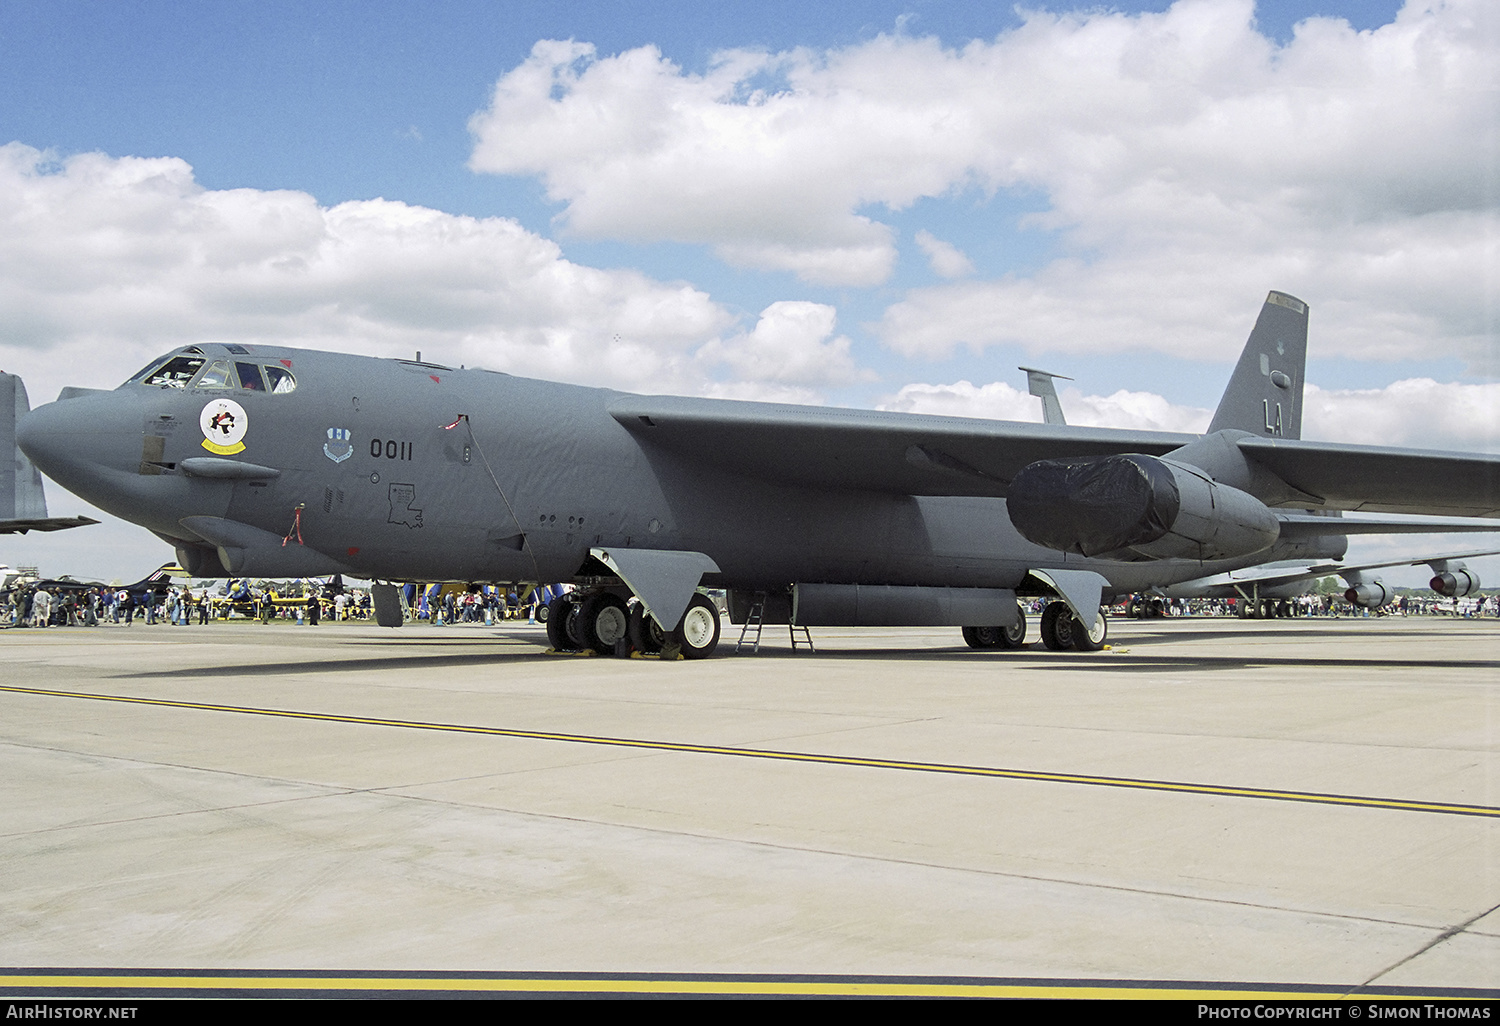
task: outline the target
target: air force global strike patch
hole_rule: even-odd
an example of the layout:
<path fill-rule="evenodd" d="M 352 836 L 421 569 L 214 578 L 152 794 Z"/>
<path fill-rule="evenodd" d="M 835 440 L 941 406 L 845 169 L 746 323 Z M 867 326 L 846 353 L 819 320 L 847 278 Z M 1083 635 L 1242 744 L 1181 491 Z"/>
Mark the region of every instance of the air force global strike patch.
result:
<path fill-rule="evenodd" d="M 206 404 L 200 415 L 200 427 L 205 438 L 201 445 L 211 452 L 221 455 L 232 455 L 242 451 L 247 447 L 242 443 L 248 429 L 248 418 L 241 405 L 231 399 L 217 398 Z"/>
<path fill-rule="evenodd" d="M 326 457 L 337 464 L 346 461 L 353 453 L 353 447 L 350 441 L 351 433 L 349 429 L 337 428 L 328 428 L 327 433 L 328 441 L 323 444 L 323 451 Z"/>

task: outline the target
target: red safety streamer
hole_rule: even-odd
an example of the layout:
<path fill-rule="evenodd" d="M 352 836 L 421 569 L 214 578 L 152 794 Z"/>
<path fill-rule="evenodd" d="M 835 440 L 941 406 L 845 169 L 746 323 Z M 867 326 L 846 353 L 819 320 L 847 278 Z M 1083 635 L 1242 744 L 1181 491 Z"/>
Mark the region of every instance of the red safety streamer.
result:
<path fill-rule="evenodd" d="M 295 536 L 299 546 L 304 544 L 302 537 L 300 523 L 301 512 L 306 504 L 299 504 L 294 511 L 294 518 L 292 526 L 288 533 L 284 538 L 282 543 L 284 548 L 289 542 Z"/>

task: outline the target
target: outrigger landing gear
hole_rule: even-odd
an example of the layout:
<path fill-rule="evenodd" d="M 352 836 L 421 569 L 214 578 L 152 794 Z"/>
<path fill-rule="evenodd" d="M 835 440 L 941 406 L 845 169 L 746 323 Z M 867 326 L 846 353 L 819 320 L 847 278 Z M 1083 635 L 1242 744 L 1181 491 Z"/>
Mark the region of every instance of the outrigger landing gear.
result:
<path fill-rule="evenodd" d="M 1107 621 L 1102 608 L 1092 629 L 1085 629 L 1065 602 L 1057 601 L 1048 604 L 1043 611 L 1040 628 L 1043 643 L 1049 649 L 1056 651 L 1071 649 L 1082 651 L 1097 651 L 1103 648 L 1107 635 Z"/>

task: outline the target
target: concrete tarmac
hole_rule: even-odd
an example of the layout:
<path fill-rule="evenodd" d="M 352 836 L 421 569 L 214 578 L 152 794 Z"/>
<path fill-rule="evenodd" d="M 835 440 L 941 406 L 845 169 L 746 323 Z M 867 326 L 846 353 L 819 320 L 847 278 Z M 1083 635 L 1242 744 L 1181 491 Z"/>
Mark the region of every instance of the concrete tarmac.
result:
<path fill-rule="evenodd" d="M 514 624 L 390 630 L 351 624 L 4 630 L 0 706 L 0 966 L 25 967 L 725 974 L 967 978 L 1018 981 L 1183 981 L 1187 987 L 1302 986 L 1338 993 L 1500 990 L 1500 622 L 1396 617 L 1358 620 L 1111 622 L 1111 650 L 1095 654 L 969 651 L 954 629 L 813 629 L 817 654 L 791 653 L 784 628 L 768 628 L 760 656 L 735 656 L 728 621 L 718 657 L 697 662 L 546 656 L 543 628 Z"/>

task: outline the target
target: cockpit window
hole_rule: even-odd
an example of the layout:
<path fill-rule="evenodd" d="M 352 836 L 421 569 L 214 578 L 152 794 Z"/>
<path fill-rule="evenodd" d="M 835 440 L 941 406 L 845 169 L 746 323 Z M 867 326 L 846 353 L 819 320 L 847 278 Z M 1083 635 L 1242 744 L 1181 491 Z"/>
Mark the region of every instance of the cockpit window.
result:
<path fill-rule="evenodd" d="M 204 372 L 197 382 L 195 387 L 202 389 L 219 389 L 233 387 L 233 381 L 231 377 L 228 363 L 224 361 L 214 361 Z"/>
<path fill-rule="evenodd" d="M 256 364 L 243 362 L 236 362 L 236 367 L 240 380 L 241 387 L 246 390 L 259 391 L 266 391 L 265 385 L 261 376 L 260 369 Z"/>
<path fill-rule="evenodd" d="M 156 370 L 147 374 L 143 383 L 150 386 L 185 388 L 205 362 L 203 356 L 176 356 Z"/>
<path fill-rule="evenodd" d="M 291 392 L 296 389 L 296 381 L 290 371 L 276 366 L 266 366 L 264 368 L 270 391 L 276 394 L 283 394 Z"/>

